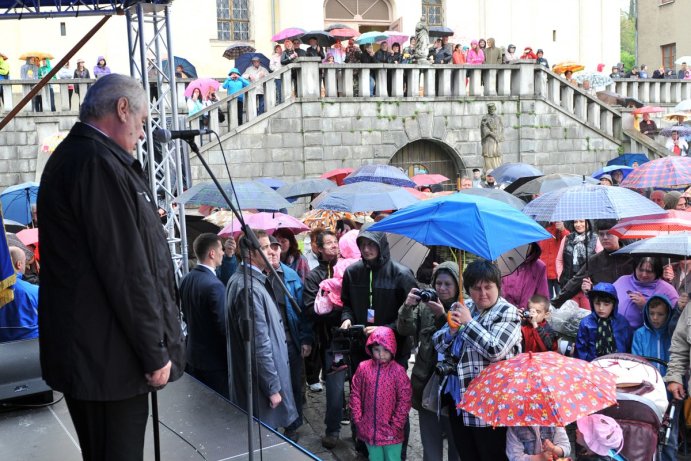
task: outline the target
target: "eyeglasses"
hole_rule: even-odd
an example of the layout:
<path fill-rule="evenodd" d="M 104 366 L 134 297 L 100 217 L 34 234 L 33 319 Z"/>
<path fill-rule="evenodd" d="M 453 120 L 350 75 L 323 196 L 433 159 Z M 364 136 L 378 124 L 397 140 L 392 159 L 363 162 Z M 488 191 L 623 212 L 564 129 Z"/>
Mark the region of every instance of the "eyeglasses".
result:
<path fill-rule="evenodd" d="M 598 232 L 598 237 L 601 239 L 607 239 L 615 237 L 613 235 L 606 232 Z"/>

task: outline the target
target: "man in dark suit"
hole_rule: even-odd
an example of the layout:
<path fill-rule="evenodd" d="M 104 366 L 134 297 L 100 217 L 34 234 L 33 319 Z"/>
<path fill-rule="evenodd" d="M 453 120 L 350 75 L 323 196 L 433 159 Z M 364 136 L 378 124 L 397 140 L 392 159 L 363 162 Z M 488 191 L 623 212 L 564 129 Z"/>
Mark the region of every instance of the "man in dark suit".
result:
<path fill-rule="evenodd" d="M 192 246 L 199 263 L 181 281 L 180 290 L 182 309 L 188 328 L 188 334 L 186 350 L 187 366 L 186 371 L 223 396 L 229 399 L 225 314 L 225 286 L 217 277 L 215 271 L 221 265 L 224 253 L 220 237 L 212 233 L 205 233 L 198 236 Z"/>

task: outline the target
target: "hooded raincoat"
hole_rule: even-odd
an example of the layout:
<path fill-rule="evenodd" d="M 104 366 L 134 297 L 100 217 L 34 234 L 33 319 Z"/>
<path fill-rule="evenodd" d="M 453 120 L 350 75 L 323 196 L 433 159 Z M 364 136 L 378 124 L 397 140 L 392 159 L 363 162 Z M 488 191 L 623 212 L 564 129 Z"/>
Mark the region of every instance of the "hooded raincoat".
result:
<path fill-rule="evenodd" d="M 673 286 L 667 282 L 661 279 L 657 279 L 651 282 L 642 282 L 636 279 L 635 273 L 622 276 L 613 283 L 618 296 L 620 312 L 628 321 L 632 329 L 637 329 L 643 325 L 643 309 L 634 303 L 630 298 L 627 291 L 639 292 L 648 298 L 654 295 L 663 295 L 668 299 L 672 306 L 676 305 L 679 296 Z"/>
<path fill-rule="evenodd" d="M 671 341 L 671 335 L 669 331 L 669 325 L 672 317 L 673 309 L 671 302 L 665 295 L 653 295 L 647 302 L 643 311 L 643 325 L 634 332 L 631 352 L 636 355 L 647 357 L 657 358 L 668 362 L 669 360 Z M 651 302 L 656 299 L 662 300 L 667 308 L 667 316 L 665 321 L 661 327 L 656 329 L 651 325 L 649 314 L 649 307 Z M 652 365 L 656 367 L 662 376 L 665 376 L 667 367 L 654 361 Z"/>
<path fill-rule="evenodd" d="M 105 56 L 99 56 L 97 60 L 97 64 L 93 69 L 94 74 L 94 78 L 99 78 L 106 75 L 110 74 L 111 72 L 110 68 L 107 65 L 107 63 L 104 57 Z M 104 65 L 100 66 L 99 64 L 102 59 L 104 61 Z"/>
<path fill-rule="evenodd" d="M 603 292 L 613 299 L 614 306 L 610 316 L 616 348 L 616 352 L 626 353 L 630 351 L 632 333 L 628 323 L 625 317 L 618 313 L 618 303 L 616 292 L 611 284 L 602 283 L 595 285 L 589 295 L 591 307 L 591 314 L 586 317 L 581 321 L 577 335 L 576 343 L 575 347 L 576 357 L 583 360 L 590 361 L 597 358 L 596 345 L 598 322 L 598 316 L 594 309 L 593 299 L 595 294 Z"/>
<path fill-rule="evenodd" d="M 404 442 L 404 429 L 411 406 L 411 385 L 404 368 L 393 360 L 382 363 L 373 358 L 360 363 L 353 377 L 350 395 L 350 406 L 353 422 L 357 429 L 357 435 L 359 439 L 372 446 L 381 446 L 398 444 Z M 375 345 L 381 345 L 395 357 L 397 347 L 395 334 L 390 328 L 380 327 L 375 329 L 369 337 L 366 344 L 367 354 L 372 355 L 371 348 Z"/>
<path fill-rule="evenodd" d="M 250 85 L 249 81 L 241 76 L 239 70 L 236 68 L 232 68 L 229 73 L 227 78 L 222 85 L 222 88 L 224 88 L 229 96 L 237 92 Z M 243 103 L 244 100 L 244 94 L 238 95 L 238 100 Z M 231 76 L 233 74 L 238 74 L 238 79 L 232 79 Z"/>

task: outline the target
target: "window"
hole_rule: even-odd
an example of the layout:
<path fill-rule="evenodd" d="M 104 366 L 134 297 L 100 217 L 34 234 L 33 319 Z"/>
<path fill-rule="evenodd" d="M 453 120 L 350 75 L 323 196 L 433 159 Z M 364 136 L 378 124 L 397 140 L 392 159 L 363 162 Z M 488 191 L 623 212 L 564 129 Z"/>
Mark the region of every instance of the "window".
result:
<path fill-rule="evenodd" d="M 232 41 L 245 41 L 249 40 L 249 11 L 248 4 L 249 0 L 216 0 L 217 10 L 217 35 L 219 40 Z"/>
<path fill-rule="evenodd" d="M 671 43 L 673 44 L 669 44 L 661 46 L 662 58 L 662 62 L 663 66 L 667 69 L 675 69 L 676 51 L 676 43 Z"/>
<path fill-rule="evenodd" d="M 422 1 L 422 13 L 426 19 L 429 26 L 443 26 L 443 22 L 442 0 L 429 0 L 425 1 Z"/>
<path fill-rule="evenodd" d="M 391 15 L 388 3 L 384 0 L 326 0 L 324 8 L 325 19 L 327 22 L 336 20 L 349 21 L 357 21 L 361 23 L 387 22 L 391 22 Z"/>

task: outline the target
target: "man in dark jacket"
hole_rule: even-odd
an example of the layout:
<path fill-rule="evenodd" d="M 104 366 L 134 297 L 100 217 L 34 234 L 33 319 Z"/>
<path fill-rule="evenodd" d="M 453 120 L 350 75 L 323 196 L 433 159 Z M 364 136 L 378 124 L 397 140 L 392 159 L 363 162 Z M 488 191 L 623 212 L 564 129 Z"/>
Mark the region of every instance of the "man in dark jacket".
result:
<path fill-rule="evenodd" d="M 84 460 L 142 458 L 146 424 L 149 416 L 148 393 L 181 376 L 184 370 L 184 349 L 171 255 L 156 207 L 156 194 L 151 192 L 141 165 L 132 154 L 139 141 L 145 138 L 144 127 L 147 116 L 147 99 L 139 81 L 123 75 L 112 74 L 100 78 L 87 92 L 80 109 L 80 120 L 48 160 L 42 176 L 38 201 L 42 232 L 41 246 L 42 266 L 39 305 L 40 352 L 43 377 L 52 388 L 63 393 L 77 433 Z"/>
<path fill-rule="evenodd" d="M 195 240 L 192 247 L 199 263 L 181 280 L 180 287 L 181 304 L 188 330 L 186 349 L 187 366 L 186 371 L 223 396 L 229 399 L 226 334 L 225 307 L 225 286 L 214 273 L 224 257 L 221 238 L 213 233 L 202 233 Z"/>
<path fill-rule="evenodd" d="M 562 306 L 566 301 L 574 297 L 582 290 L 587 293 L 595 284 L 603 282 L 608 283 L 614 283 L 620 276 L 634 273 L 635 266 L 633 258 L 628 254 L 613 255 L 612 253 L 621 248 L 619 238 L 608 231 L 616 224 L 616 220 L 601 220 L 597 223 L 598 229 L 598 236 L 603 247 L 603 251 L 588 257 L 588 264 L 583 266 L 566 284 L 559 295 L 551 300 L 551 304 L 558 308 Z"/>

